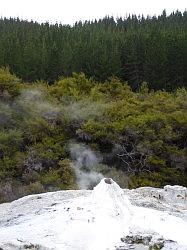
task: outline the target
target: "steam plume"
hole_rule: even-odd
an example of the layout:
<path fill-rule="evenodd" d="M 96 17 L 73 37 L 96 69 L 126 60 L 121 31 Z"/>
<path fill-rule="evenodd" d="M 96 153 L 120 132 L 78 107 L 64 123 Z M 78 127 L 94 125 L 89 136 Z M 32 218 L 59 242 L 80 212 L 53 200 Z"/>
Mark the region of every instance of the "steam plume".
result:
<path fill-rule="evenodd" d="M 77 183 L 80 189 L 87 189 L 91 188 L 100 182 L 100 180 L 105 177 L 95 169 L 99 166 L 99 162 L 101 161 L 101 157 L 97 155 L 87 146 L 83 144 L 81 144 L 71 143 L 69 146 L 72 159 L 73 159 L 73 164 L 72 164 L 76 174 L 77 178 Z"/>

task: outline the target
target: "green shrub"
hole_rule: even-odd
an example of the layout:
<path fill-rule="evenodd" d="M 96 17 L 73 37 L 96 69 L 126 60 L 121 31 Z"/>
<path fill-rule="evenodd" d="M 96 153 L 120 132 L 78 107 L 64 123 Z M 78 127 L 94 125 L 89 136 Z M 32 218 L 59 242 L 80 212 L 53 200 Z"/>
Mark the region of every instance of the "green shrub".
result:
<path fill-rule="evenodd" d="M 14 97 L 18 96 L 19 92 L 19 87 L 20 79 L 15 76 L 16 75 L 11 74 L 8 68 L 0 68 L 0 97 L 4 99 L 11 98 L 9 97 Z"/>

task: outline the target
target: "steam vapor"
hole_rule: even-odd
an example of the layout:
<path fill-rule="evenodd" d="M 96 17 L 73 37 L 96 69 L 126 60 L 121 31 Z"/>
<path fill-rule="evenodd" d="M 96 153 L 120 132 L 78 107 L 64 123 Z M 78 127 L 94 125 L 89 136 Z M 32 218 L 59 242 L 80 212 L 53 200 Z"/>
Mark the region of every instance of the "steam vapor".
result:
<path fill-rule="evenodd" d="M 70 142 L 69 147 L 70 151 L 73 162 L 72 166 L 75 171 L 77 179 L 77 183 L 80 189 L 89 189 L 99 183 L 102 178 L 104 178 L 104 177 L 101 173 L 97 172 L 96 168 L 97 168 L 101 160 L 101 157 L 97 155 L 87 146 L 83 144 L 71 143 Z"/>

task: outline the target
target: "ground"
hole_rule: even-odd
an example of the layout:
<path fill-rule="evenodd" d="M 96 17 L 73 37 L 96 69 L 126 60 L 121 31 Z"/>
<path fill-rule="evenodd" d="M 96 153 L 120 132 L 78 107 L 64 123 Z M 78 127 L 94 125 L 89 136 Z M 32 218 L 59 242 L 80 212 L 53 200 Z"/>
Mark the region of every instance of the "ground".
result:
<path fill-rule="evenodd" d="M 103 179 L 93 190 L 61 191 L 35 195 L 27 196 L 13 202 L 0 205 L 0 247 L 4 250 L 22 249 L 59 250 L 83 250 L 142 249 L 174 249 L 187 250 L 187 189 L 179 186 L 167 186 L 163 189 L 158 189 L 149 187 L 132 190 L 122 190 L 114 181 Z M 161 248 L 156 248 L 156 244 Z"/>

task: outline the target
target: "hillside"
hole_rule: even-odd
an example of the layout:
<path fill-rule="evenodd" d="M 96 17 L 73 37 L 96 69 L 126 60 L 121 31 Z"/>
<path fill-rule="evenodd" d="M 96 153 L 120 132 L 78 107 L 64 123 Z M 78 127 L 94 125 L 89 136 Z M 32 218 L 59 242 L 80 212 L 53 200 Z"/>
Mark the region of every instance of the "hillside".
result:
<path fill-rule="evenodd" d="M 92 77 L 96 80 L 102 82 L 115 75 L 123 81 L 127 81 L 134 91 L 139 89 L 142 82 L 146 81 L 151 89 L 165 89 L 170 91 L 180 87 L 186 87 L 187 81 L 187 19 L 187 12 L 181 13 L 180 10 L 167 15 L 165 10 L 162 15 L 150 17 L 132 15 L 125 18 L 121 18 L 106 17 L 102 19 L 92 21 L 78 22 L 71 26 L 67 25 L 43 23 L 31 22 L 17 18 L 4 19 L 0 19 L 0 67 L 5 66 L 10 67 L 11 71 L 24 80 L 30 82 L 38 80 L 44 80 L 52 83 L 61 76 L 67 77 L 72 75 L 73 72 L 79 73 L 84 72 L 88 78 Z"/>

